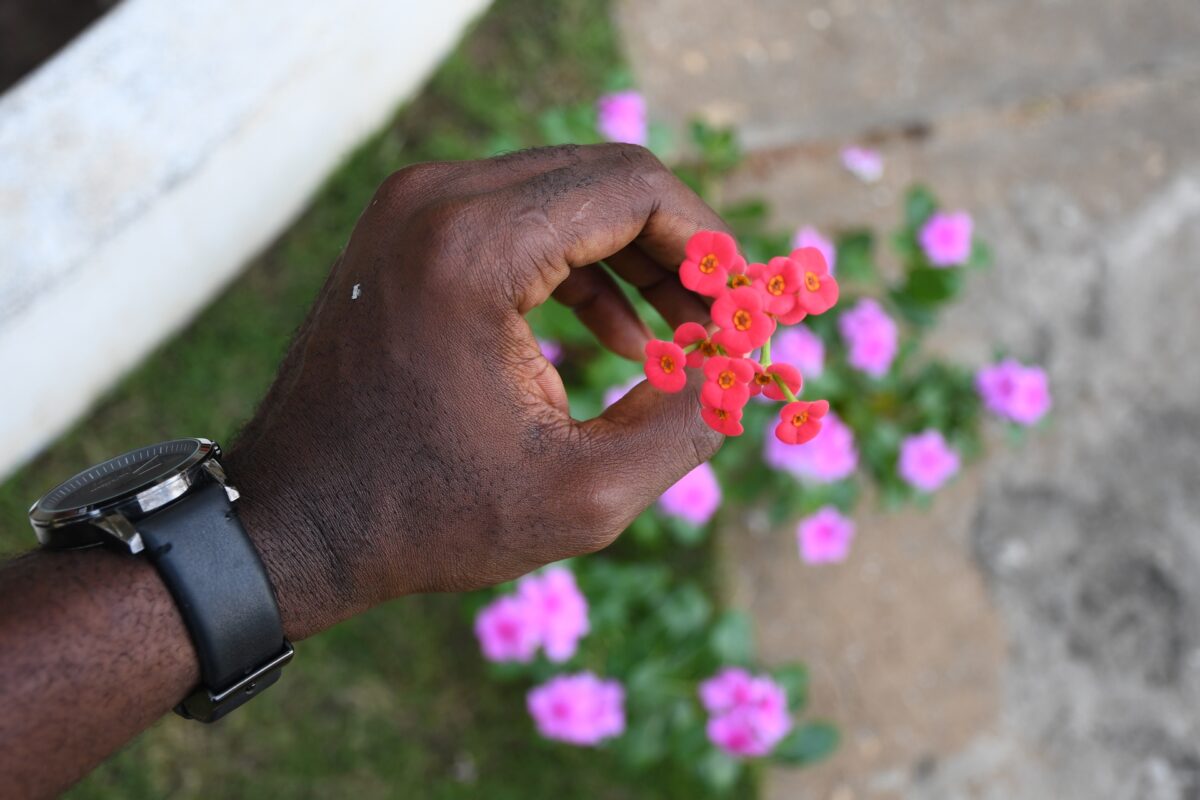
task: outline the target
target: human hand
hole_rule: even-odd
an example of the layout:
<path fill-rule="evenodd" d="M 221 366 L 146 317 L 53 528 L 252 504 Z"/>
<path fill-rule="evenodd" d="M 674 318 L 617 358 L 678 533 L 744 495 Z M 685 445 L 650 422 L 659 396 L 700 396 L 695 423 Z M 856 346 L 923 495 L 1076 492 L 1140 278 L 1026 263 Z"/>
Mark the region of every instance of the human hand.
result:
<path fill-rule="evenodd" d="M 483 161 L 415 165 L 394 174 L 378 189 L 296 338 L 263 405 L 225 461 L 232 482 L 242 490 L 241 515 L 271 572 L 289 637 L 300 639 L 380 602 L 408 593 L 468 590 L 509 580 L 547 563 L 604 548 L 666 488 L 718 449 L 722 438 L 700 422 L 697 380 L 678 395 L 663 395 L 643 383 L 593 421 L 573 421 L 560 375 L 542 355 L 523 315 L 552 296 L 571 307 L 607 348 L 638 360 L 650 334 L 600 261 L 637 288 L 672 326 L 709 318 L 706 303 L 683 288 L 674 273 L 689 237 L 698 229 L 726 229 L 718 216 L 643 147 L 615 145 L 545 148 Z"/>

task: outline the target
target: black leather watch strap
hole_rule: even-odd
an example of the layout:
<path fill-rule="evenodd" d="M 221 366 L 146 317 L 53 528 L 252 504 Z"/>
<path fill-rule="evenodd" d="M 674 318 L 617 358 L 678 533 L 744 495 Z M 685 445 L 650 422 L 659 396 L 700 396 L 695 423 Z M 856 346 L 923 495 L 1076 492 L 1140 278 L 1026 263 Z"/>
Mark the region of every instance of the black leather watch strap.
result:
<path fill-rule="evenodd" d="M 200 704 L 200 712 L 186 700 L 181 714 L 212 722 L 273 683 L 292 650 L 284 637 L 278 605 L 262 560 L 245 532 L 223 486 L 214 482 L 188 493 L 183 499 L 135 523 L 148 555 L 155 564 L 180 609 L 198 653 L 203 685 L 200 689 L 214 702 Z M 237 686 L 236 696 L 226 690 Z"/>

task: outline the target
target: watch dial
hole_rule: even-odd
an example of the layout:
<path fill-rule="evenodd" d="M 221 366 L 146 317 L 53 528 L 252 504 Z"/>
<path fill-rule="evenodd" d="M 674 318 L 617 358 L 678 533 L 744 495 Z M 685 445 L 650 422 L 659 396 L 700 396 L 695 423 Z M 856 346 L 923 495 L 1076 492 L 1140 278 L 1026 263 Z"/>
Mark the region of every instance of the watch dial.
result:
<path fill-rule="evenodd" d="M 103 503 L 142 490 L 168 477 L 196 454 L 202 443 L 194 439 L 181 439 L 148 446 L 113 458 L 82 472 L 55 488 L 39 501 L 38 507 L 48 512 L 60 512 Z"/>

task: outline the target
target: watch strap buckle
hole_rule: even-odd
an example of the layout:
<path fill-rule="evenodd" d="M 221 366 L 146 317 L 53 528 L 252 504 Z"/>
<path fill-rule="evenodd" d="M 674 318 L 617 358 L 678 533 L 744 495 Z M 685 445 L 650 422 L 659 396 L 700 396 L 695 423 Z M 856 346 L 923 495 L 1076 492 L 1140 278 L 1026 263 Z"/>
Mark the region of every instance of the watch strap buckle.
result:
<path fill-rule="evenodd" d="M 284 638 L 282 650 L 274 657 L 230 686 L 218 690 L 214 690 L 202 684 L 190 695 L 173 710 L 182 717 L 208 723 L 214 722 L 259 694 L 278 680 L 282 669 L 294 656 L 294 648 L 290 642 Z"/>

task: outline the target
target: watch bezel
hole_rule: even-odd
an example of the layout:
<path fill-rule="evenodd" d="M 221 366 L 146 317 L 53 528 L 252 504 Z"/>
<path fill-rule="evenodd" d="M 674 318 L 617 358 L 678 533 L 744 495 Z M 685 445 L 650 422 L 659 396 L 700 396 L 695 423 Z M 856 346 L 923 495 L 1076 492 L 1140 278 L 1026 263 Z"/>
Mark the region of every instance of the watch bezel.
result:
<path fill-rule="evenodd" d="M 188 493 L 191 487 L 206 480 L 217 480 L 223 483 L 224 475 L 215 459 L 222 453 L 216 442 L 202 437 L 181 437 L 170 441 L 194 441 L 198 445 L 196 451 L 168 474 L 149 481 L 145 484 L 102 502 L 55 511 L 49 511 L 41 507 L 42 501 L 59 487 L 52 488 L 32 505 L 29 511 L 29 518 L 41 546 L 57 549 L 70 549 L 98 545 L 110 540 L 120 542 L 134 552 L 141 550 L 141 539 L 128 523 L 160 509 Z M 113 458 L 119 458 L 146 448 L 136 448 Z"/>

